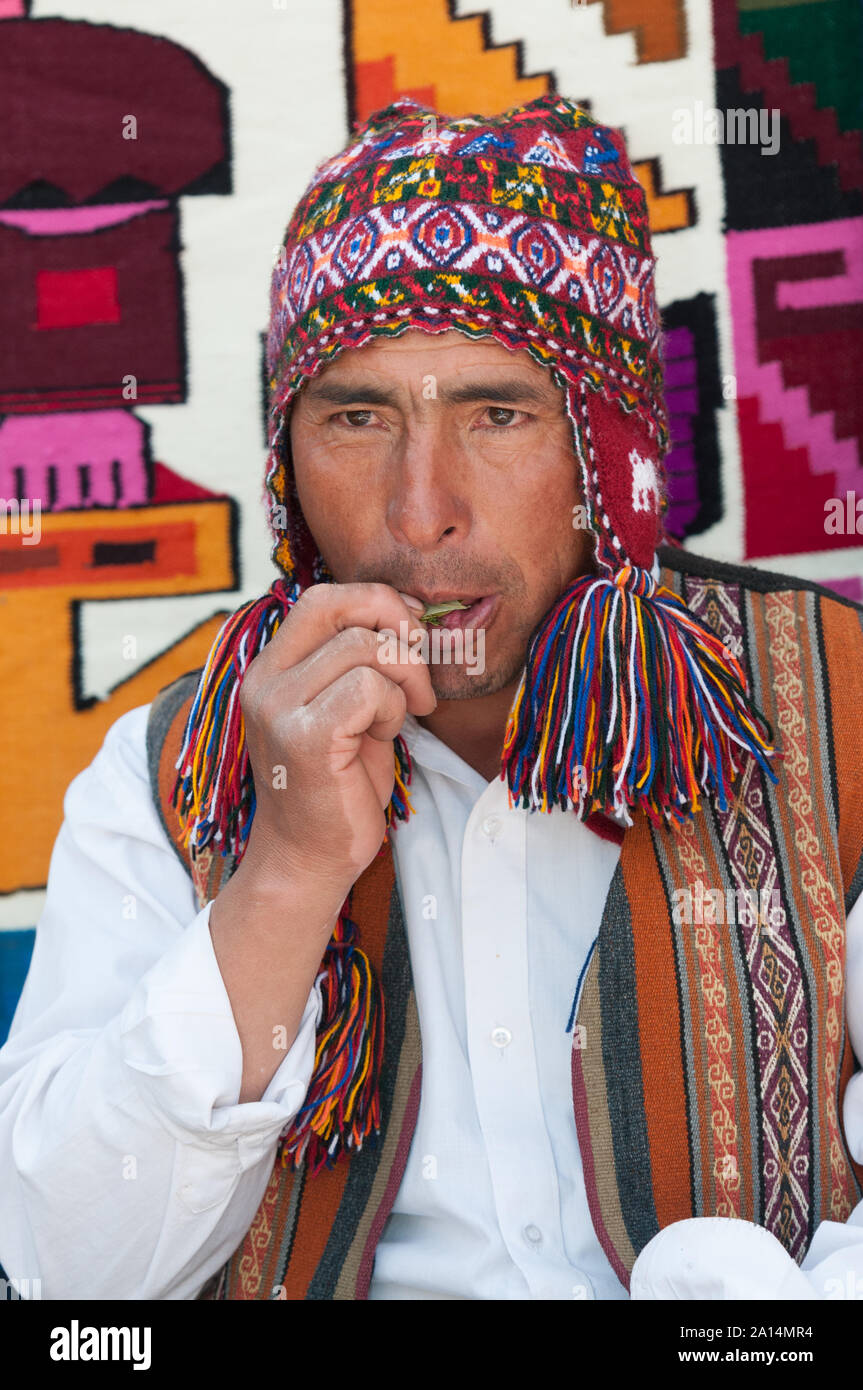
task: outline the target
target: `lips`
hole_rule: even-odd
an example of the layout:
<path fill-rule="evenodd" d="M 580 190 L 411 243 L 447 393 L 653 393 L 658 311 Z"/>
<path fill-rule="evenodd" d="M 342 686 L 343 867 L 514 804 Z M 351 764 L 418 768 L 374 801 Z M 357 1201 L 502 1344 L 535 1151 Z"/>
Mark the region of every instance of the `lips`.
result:
<path fill-rule="evenodd" d="M 425 601 L 430 602 L 443 602 L 449 599 L 459 597 L 461 602 L 471 604 L 465 609 L 452 611 L 439 619 L 437 625 L 445 628 L 469 630 L 488 626 L 497 606 L 499 598 L 498 593 L 477 597 L 472 600 L 458 595 L 447 595 Z"/>
<path fill-rule="evenodd" d="M 412 596 L 417 598 L 427 605 L 439 604 L 452 601 L 458 601 L 466 604 L 470 604 L 485 595 L 477 594 L 458 593 L 451 591 L 424 591 L 420 589 L 414 589 L 410 591 Z"/>

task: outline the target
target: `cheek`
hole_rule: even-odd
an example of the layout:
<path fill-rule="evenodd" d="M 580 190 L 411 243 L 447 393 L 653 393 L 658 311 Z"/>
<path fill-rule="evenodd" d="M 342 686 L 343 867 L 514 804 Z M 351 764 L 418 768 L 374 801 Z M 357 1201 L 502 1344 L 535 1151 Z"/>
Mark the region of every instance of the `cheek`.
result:
<path fill-rule="evenodd" d="M 322 555 L 332 569 L 334 562 L 342 557 L 349 539 L 346 522 L 356 514 L 357 499 L 353 495 L 355 473 L 325 447 L 306 444 L 293 461 L 296 489 L 307 525 Z"/>
<path fill-rule="evenodd" d="M 531 458 L 521 458 L 511 473 L 504 500 L 506 528 L 511 537 L 524 536 L 536 539 L 538 535 L 566 548 L 571 547 L 573 510 L 581 501 L 581 491 L 577 460 L 559 436 L 555 436 L 545 457 L 533 450 Z"/>
<path fill-rule="evenodd" d="M 578 464 L 567 439 L 558 434 L 553 441 L 554 447 L 539 464 L 535 453 L 532 462 L 520 463 L 517 482 L 512 489 L 506 512 L 506 534 L 498 534 L 498 542 L 517 562 L 531 593 L 535 596 L 539 610 L 544 610 L 564 587 L 591 565 L 593 532 L 583 528 L 581 507 L 582 493 Z"/>
<path fill-rule="evenodd" d="M 300 458 L 294 457 L 294 475 L 303 515 L 321 553 L 335 576 L 350 572 L 354 558 L 362 553 L 370 522 L 378 506 L 368 474 L 349 450 L 332 449 L 323 444 L 304 448 Z"/>

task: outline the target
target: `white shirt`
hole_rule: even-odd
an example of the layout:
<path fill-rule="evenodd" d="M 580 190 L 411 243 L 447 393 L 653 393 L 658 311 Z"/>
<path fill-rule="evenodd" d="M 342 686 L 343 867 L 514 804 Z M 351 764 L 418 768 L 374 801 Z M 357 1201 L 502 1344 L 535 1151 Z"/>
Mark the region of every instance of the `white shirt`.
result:
<path fill-rule="evenodd" d="M 163 831 L 151 799 L 145 753 L 146 707 L 118 719 L 94 762 L 69 787 L 30 970 L 0 1062 L 0 1261 L 12 1279 L 40 1279 L 43 1298 L 193 1299 L 246 1235 L 270 1175 L 279 1133 L 302 1103 L 311 1075 L 319 998 L 312 988 L 298 1036 L 260 1100 L 239 1104 L 243 1054 L 208 928 L 209 906 L 197 912 L 192 885 Z M 415 765 L 410 797 L 417 812 L 392 837 L 422 1031 L 423 1081 L 419 1117 L 403 1180 L 377 1250 L 370 1296 L 374 1299 L 626 1299 L 590 1222 L 572 1109 L 568 1023 L 577 981 L 594 941 L 619 851 L 568 814 L 510 810 L 502 781 L 488 782 L 409 715 L 403 730 Z M 677 1222 L 658 1233 L 639 1256 L 631 1281 L 634 1298 L 863 1298 L 863 1201 L 845 1224 L 823 1222 L 800 1268 L 770 1233 L 749 1223 L 716 1218 Z M 863 899 L 848 918 L 847 1017 L 855 1054 L 863 1056 Z M 843 1107 L 846 1137 L 854 1159 L 863 1160 L 863 1072 L 848 1083 Z"/>

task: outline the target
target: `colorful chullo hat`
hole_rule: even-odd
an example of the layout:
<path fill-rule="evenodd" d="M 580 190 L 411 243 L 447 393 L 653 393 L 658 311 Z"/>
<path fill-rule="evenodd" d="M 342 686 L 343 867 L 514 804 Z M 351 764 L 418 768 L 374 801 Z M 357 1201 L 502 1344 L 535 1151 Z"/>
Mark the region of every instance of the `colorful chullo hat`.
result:
<path fill-rule="evenodd" d="M 413 329 L 491 338 L 548 366 L 564 393 L 585 506 L 595 539 L 595 568 L 563 592 L 533 633 L 505 733 L 501 768 L 514 806 L 625 820 L 639 807 L 655 822 L 676 825 L 697 811 L 701 793 L 713 794 L 724 810 L 741 755 L 752 755 L 772 777 L 768 725 L 748 701 L 742 669 L 713 633 L 651 575 L 665 504 L 662 462 L 670 438 L 662 388 L 661 338 L 645 195 L 632 170 L 622 137 L 564 98 L 550 94 L 495 117 L 450 118 L 406 98 L 372 115 L 344 152 L 320 165 L 290 221 L 272 278 L 267 360 L 270 393 L 268 483 L 279 577 L 264 597 L 244 606 L 225 624 L 211 651 L 191 711 L 178 767 L 175 800 L 192 854 L 211 848 L 241 855 L 256 805 L 237 691 L 244 672 L 308 585 L 333 579 L 303 520 L 289 451 L 289 406 L 300 387 L 341 351 Z M 307 1158 L 314 1170 L 376 1133 L 383 1016 L 381 990 L 358 940 L 347 899 L 325 959 L 324 1004 L 314 1075 L 306 1103 L 282 1141 L 284 1161 Z M 411 814 L 409 752 L 400 736 L 394 740 L 394 790 L 387 812 L 388 831 Z"/>

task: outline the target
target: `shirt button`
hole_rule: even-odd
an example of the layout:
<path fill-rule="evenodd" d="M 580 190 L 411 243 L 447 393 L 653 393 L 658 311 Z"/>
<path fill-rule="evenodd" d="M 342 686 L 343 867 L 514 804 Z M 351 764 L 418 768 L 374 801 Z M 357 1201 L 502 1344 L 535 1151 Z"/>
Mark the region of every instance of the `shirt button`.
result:
<path fill-rule="evenodd" d="M 542 1239 L 542 1232 L 535 1224 L 529 1224 L 524 1229 L 523 1233 L 527 1241 L 533 1245 L 537 1245 L 541 1243 Z"/>
<path fill-rule="evenodd" d="M 509 1045 L 512 1039 L 512 1035 L 510 1030 L 504 1027 L 498 1027 L 493 1030 L 491 1034 L 491 1039 L 494 1045 L 499 1048 L 503 1048 Z"/>
<path fill-rule="evenodd" d="M 493 841 L 500 832 L 501 826 L 501 820 L 499 816 L 495 815 L 489 815 L 483 820 L 481 828 L 484 834 Z"/>

